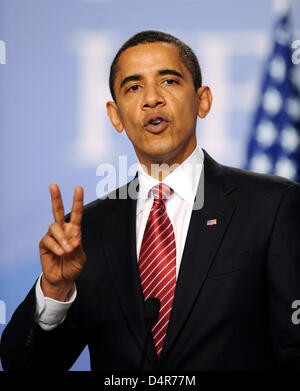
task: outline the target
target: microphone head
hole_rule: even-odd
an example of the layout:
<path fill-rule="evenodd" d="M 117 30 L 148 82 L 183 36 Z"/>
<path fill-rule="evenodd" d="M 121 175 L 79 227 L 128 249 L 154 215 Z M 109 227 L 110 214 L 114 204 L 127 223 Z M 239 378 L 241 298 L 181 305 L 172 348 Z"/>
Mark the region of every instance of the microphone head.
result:
<path fill-rule="evenodd" d="M 144 315 L 144 319 L 146 323 L 150 322 L 150 324 L 154 324 L 157 321 L 159 313 L 160 308 L 160 304 L 161 304 L 159 299 L 154 297 L 149 297 L 149 298 L 145 300 Z"/>

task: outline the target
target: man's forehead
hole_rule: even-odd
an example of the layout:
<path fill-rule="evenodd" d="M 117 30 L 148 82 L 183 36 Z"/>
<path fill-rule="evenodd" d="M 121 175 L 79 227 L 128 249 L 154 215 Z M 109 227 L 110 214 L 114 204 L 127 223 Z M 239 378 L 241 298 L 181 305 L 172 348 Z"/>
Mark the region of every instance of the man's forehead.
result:
<path fill-rule="evenodd" d="M 182 60 L 178 49 L 175 45 L 165 42 L 155 42 L 153 43 L 143 43 L 126 49 L 119 57 L 117 67 L 117 76 L 121 77 L 128 73 L 134 72 L 143 73 L 144 67 L 156 69 L 160 69 L 168 67 L 178 67 L 182 70 L 185 65 Z"/>
<path fill-rule="evenodd" d="M 177 47 L 172 43 L 166 42 L 158 41 L 156 42 L 143 42 L 136 45 L 135 46 L 131 46 L 126 49 L 121 53 L 120 58 L 125 58 L 131 55 L 139 53 L 141 55 L 150 51 L 157 52 L 157 51 L 168 52 L 172 52 L 176 55 L 180 55 Z"/>

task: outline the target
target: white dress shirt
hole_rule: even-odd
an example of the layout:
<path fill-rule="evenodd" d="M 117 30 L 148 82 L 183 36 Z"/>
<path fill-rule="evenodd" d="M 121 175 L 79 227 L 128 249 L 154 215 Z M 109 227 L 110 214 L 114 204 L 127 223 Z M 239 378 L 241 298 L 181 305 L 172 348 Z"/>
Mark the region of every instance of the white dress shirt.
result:
<path fill-rule="evenodd" d="M 176 244 L 176 279 L 178 276 L 179 270 L 193 207 L 195 197 L 203 165 L 204 155 L 202 149 L 197 146 L 188 158 L 165 178 L 163 182 L 172 188 L 174 192 L 166 203 L 166 210 L 174 229 Z M 37 303 L 35 317 L 35 321 L 45 330 L 51 330 L 58 326 L 65 318 L 68 310 L 76 297 L 77 293 L 75 284 L 73 293 L 67 302 L 61 302 L 44 296 L 40 284 L 41 275 L 36 285 L 36 299 Z M 138 168 L 139 188 L 136 212 L 136 236 L 137 254 L 139 255 L 144 232 L 147 221 L 153 202 L 153 198 L 150 191 L 153 186 L 157 185 L 159 181 L 146 173 L 140 164 Z"/>

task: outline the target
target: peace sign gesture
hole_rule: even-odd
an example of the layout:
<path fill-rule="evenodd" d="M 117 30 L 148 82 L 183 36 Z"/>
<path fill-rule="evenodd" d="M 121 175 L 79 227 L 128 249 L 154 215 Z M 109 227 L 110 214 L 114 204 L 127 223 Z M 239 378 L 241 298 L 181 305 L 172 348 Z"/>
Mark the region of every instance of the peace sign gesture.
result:
<path fill-rule="evenodd" d="M 79 276 L 86 261 L 86 255 L 83 250 L 81 244 L 81 222 L 83 214 L 83 187 L 75 187 L 70 220 L 68 223 L 64 221 L 64 208 L 59 186 L 53 183 L 50 187 L 50 191 L 52 203 L 52 210 L 55 221 L 49 227 L 48 231 L 39 243 L 40 257 L 43 273 L 41 281 L 41 285 L 44 295 L 60 301 L 65 301 L 73 289 L 75 279 Z"/>

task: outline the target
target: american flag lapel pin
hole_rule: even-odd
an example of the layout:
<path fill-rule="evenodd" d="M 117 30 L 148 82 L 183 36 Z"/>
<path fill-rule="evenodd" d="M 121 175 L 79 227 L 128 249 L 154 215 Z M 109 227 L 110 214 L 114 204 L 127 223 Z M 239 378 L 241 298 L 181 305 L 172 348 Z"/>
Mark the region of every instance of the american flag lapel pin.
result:
<path fill-rule="evenodd" d="M 211 220 L 207 220 L 207 224 L 205 225 L 210 226 L 217 225 L 217 219 L 209 219 Z"/>

